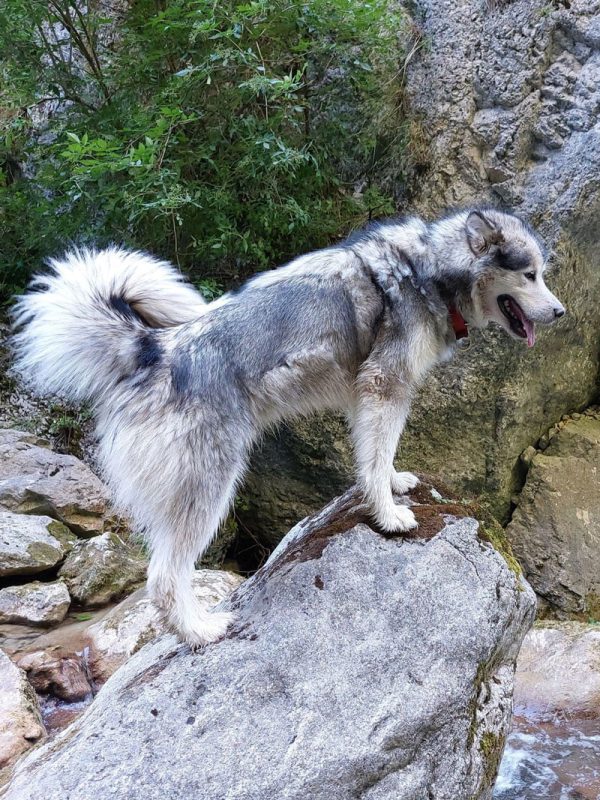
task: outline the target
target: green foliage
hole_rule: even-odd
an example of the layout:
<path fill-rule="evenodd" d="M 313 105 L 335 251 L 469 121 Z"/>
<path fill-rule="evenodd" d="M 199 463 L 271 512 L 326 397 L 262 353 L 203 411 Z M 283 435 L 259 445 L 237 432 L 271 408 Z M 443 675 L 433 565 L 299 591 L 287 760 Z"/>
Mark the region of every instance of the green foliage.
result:
<path fill-rule="evenodd" d="M 189 271 L 210 299 L 226 285 L 258 269 L 271 267 L 300 252 L 325 244 L 359 223 L 394 211 L 392 188 L 401 182 L 408 126 L 401 119 L 403 56 L 398 36 L 404 23 L 394 3 L 383 0 L 317 0 L 308 4 L 281 0 L 224 0 L 133 0 L 117 18 L 106 19 L 98 2 L 77 6 L 72 0 L 11 0 L 0 12 L 0 124 L 0 216 L 5 264 L 0 290 L 4 294 L 21 288 L 33 266 L 68 242 L 89 243 L 125 242 L 172 258 Z M 40 112 L 52 110 L 49 120 L 40 123 Z"/>

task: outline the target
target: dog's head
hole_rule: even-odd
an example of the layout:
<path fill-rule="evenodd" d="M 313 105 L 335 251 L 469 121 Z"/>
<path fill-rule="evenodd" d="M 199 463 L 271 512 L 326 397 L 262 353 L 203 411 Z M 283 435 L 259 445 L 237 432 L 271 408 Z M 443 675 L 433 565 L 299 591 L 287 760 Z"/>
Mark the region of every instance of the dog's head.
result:
<path fill-rule="evenodd" d="M 464 236 L 474 262 L 476 276 L 471 295 L 476 318 L 474 323 L 482 328 L 490 322 L 496 322 L 514 338 L 525 340 L 530 348 L 535 344 L 535 323 L 550 324 L 565 314 L 565 309 L 555 295 L 549 290 L 544 281 L 545 257 L 540 244 L 534 233 L 517 217 L 494 210 L 474 210 L 467 215 L 464 230 Z"/>

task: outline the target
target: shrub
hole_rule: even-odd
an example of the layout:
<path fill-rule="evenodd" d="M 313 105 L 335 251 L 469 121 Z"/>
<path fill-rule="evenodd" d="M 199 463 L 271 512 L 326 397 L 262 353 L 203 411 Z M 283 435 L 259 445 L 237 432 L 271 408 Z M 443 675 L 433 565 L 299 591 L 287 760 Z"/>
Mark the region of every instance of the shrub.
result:
<path fill-rule="evenodd" d="M 401 116 L 403 52 L 398 38 L 404 21 L 395 3 L 378 0 L 317 0 L 303 3 L 286 0 L 223 0 L 136 0 L 106 16 L 107 1 L 75 5 L 72 0 L 12 0 L 0 13 L 0 76 L 4 88 L 0 90 L 0 222 L 3 232 L 4 269 L 0 289 L 4 296 L 21 286 L 40 259 L 71 242 L 100 244 L 115 241 L 147 249 L 177 261 L 210 294 L 256 270 L 271 267 L 300 252 L 321 245 L 372 217 L 392 213 L 395 204 L 394 189 L 402 183 L 407 126 Z"/>

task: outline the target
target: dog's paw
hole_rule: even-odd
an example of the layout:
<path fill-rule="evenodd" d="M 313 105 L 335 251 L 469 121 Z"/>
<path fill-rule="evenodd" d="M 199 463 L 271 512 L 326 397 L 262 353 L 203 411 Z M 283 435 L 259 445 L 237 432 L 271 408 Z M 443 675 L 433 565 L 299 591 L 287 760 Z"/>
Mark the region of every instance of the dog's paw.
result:
<path fill-rule="evenodd" d="M 205 614 L 199 619 L 191 620 L 179 629 L 180 638 L 190 646 L 193 651 L 198 650 L 207 645 L 221 640 L 226 634 L 228 629 L 235 620 L 235 614 L 227 612 L 215 612 Z"/>
<path fill-rule="evenodd" d="M 406 506 L 391 503 L 382 510 L 377 512 L 376 517 L 378 523 L 382 529 L 388 532 L 404 532 L 416 528 L 418 524 L 413 512 Z"/>
<path fill-rule="evenodd" d="M 393 493 L 398 494 L 404 494 L 416 487 L 419 483 L 418 477 L 409 472 L 393 472 L 391 478 L 391 488 Z"/>

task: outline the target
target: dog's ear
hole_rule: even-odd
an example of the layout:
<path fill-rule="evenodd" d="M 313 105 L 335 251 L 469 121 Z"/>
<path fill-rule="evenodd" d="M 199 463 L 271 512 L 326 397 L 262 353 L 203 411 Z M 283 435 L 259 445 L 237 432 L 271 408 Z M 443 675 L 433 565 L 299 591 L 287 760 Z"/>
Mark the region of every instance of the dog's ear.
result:
<path fill-rule="evenodd" d="M 492 245 L 498 245 L 504 242 L 504 237 L 500 228 L 480 211 L 472 211 L 468 215 L 465 227 L 467 239 L 470 248 L 474 255 L 481 256 L 487 252 Z"/>

